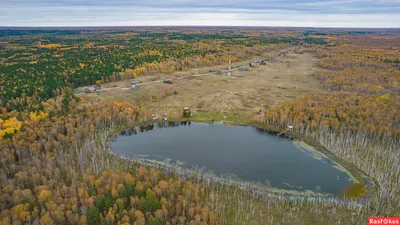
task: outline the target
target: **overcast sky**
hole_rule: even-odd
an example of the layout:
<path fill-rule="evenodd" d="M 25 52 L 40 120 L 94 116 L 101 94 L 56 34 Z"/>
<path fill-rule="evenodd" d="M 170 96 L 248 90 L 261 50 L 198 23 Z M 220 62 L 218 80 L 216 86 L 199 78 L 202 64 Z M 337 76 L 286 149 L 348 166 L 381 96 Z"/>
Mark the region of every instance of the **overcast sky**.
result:
<path fill-rule="evenodd" d="M 295 26 L 318 27 L 400 27 L 400 0 L 233 0 L 229 1 L 223 0 L 165 0 L 139 0 L 55 0 L 0 0 L 0 26 L 133 26 L 166 25 L 249 26 Z"/>

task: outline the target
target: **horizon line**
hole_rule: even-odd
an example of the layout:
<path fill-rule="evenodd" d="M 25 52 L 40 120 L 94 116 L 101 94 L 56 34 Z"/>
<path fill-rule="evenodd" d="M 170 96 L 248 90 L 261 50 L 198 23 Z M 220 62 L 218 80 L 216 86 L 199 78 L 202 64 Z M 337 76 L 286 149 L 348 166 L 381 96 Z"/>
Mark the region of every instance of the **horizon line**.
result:
<path fill-rule="evenodd" d="M 324 29 L 379 29 L 400 29 L 400 27 L 343 27 L 329 26 L 325 27 L 321 26 L 322 27 L 302 26 L 263 26 L 253 25 L 245 26 L 223 25 L 143 25 L 121 26 L 117 25 L 105 26 L 82 26 L 78 25 L 72 26 L 48 26 L 0 26 L 0 29 L 21 28 L 149 28 L 153 27 L 162 28 L 171 28 L 182 27 L 189 28 L 193 27 L 204 28 L 301 28 Z"/>

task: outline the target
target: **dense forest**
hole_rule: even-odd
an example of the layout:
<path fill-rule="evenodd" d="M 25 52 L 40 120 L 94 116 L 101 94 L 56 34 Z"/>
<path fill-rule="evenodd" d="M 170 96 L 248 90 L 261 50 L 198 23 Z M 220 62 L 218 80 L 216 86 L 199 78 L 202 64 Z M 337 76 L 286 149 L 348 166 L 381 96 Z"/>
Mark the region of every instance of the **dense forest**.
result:
<path fill-rule="evenodd" d="M 134 31 L 78 31 L 46 30 L 42 32 L 35 30 L 0 30 L 0 80 L 2 84 L 0 106 L 20 110 L 28 105 L 23 99 L 27 96 L 33 96 L 35 100 L 39 102 L 59 95 L 63 87 L 74 87 L 136 77 L 139 73 L 156 71 L 167 73 L 188 68 L 217 64 L 230 60 L 235 61 L 263 51 L 264 47 L 285 44 L 313 43 L 324 44 L 323 39 L 304 37 L 298 35 L 277 37 L 240 32 L 228 32 L 206 31 L 199 33 L 191 33 L 161 30 L 151 31 L 142 30 Z"/>
<path fill-rule="evenodd" d="M 400 201 L 400 167 L 397 161 L 400 156 L 400 66 L 397 62 L 400 54 L 398 36 L 337 37 L 332 36 L 328 38 L 330 47 L 325 47 L 310 49 L 320 58 L 319 65 L 319 70 L 314 74 L 322 83 L 329 93 L 315 93 L 301 96 L 294 100 L 282 102 L 266 111 L 265 115 L 260 116 L 259 121 L 267 126 L 284 128 L 292 124 L 296 133 L 316 140 L 336 155 L 354 165 L 376 181 L 379 185 L 378 193 L 370 202 L 375 208 L 370 214 L 399 215 Z"/>
<path fill-rule="evenodd" d="M 167 29 L 150 30 L 0 30 L 0 93 L 1 97 L 0 136 L 0 224 L 164 224 L 168 225 L 183 224 L 197 225 L 234 224 L 365 224 L 367 217 L 373 215 L 392 216 L 400 214 L 400 168 L 398 164 L 400 140 L 400 73 L 399 59 L 400 51 L 399 34 L 381 35 L 369 32 L 296 30 L 242 29 L 204 29 L 195 30 Z M 112 135 L 128 127 L 152 122 L 153 112 L 125 102 L 89 102 L 73 95 L 73 87 L 135 77 L 153 71 L 170 72 L 242 59 L 269 49 L 277 48 L 295 44 L 319 58 L 319 68 L 315 75 L 328 92 L 303 95 L 294 100 L 282 102 L 255 118 L 256 122 L 267 128 L 283 130 L 289 125 L 294 125 L 293 133 L 319 143 L 333 153 L 369 176 L 378 184 L 377 192 L 364 201 L 351 200 L 372 191 L 362 186 L 354 188 L 353 195 L 345 199 L 326 199 L 318 197 L 284 196 L 266 194 L 250 187 L 238 187 L 220 183 L 216 180 L 204 180 L 197 176 L 183 174 L 178 171 L 149 165 L 139 165 L 109 153 L 108 142 Z M 181 117 L 183 112 L 177 111 L 174 115 Z"/>
<path fill-rule="evenodd" d="M 1 200 L 1 218 L 2 224 L 28 223 L 41 224 L 132 224 L 135 220 L 135 224 L 175 224 L 187 221 L 195 221 L 202 224 L 215 224 L 216 218 L 215 213 L 206 205 L 209 191 L 202 183 L 191 183 L 166 172 L 121 162 L 106 151 L 102 151 L 97 138 L 96 133 L 108 127 L 110 131 L 123 124 L 130 124 L 147 120 L 149 115 L 143 110 L 131 105 L 116 103 L 112 105 L 102 104 L 91 104 L 87 102 L 78 101 L 71 96 L 66 95 L 61 99 L 53 99 L 43 102 L 43 111 L 36 113 L 21 112 L 8 114 L 14 122 L 16 117 L 23 121 L 23 127 L 15 127 L 16 132 L 12 138 L 5 137 L 0 141 L 2 158 L 1 173 L 2 179 Z M 67 104 L 68 110 L 66 111 L 63 101 Z"/>

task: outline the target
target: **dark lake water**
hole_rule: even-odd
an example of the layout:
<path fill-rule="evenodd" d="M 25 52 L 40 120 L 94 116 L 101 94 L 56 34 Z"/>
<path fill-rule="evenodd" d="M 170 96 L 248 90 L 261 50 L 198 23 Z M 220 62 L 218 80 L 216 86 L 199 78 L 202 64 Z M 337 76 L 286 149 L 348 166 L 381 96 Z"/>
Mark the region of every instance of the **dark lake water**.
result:
<path fill-rule="evenodd" d="M 162 161 L 179 162 L 182 167 L 204 166 L 218 175 L 229 174 L 234 174 L 239 178 L 243 180 L 270 184 L 276 188 L 291 190 L 317 190 L 337 196 L 344 188 L 352 182 L 349 175 L 345 172 L 337 168 L 338 165 L 325 156 L 288 138 L 279 137 L 275 134 L 270 134 L 258 129 L 251 127 L 235 126 L 231 127 L 220 124 L 209 124 L 193 123 L 176 123 L 168 125 L 159 124 L 149 129 L 137 128 L 131 132 L 120 135 L 112 144 L 113 151 L 125 156 Z"/>

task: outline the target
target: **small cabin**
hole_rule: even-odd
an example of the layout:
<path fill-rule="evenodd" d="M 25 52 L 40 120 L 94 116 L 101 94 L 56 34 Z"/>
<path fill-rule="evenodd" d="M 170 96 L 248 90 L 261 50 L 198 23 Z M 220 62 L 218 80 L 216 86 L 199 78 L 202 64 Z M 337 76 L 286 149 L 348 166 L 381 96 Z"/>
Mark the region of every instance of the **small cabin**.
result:
<path fill-rule="evenodd" d="M 101 86 L 97 85 L 94 85 L 88 88 L 86 88 L 83 90 L 87 93 L 98 92 L 102 92 Z"/>

